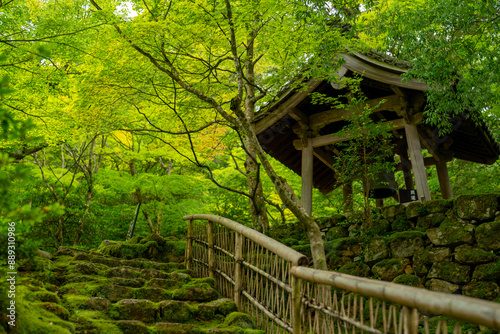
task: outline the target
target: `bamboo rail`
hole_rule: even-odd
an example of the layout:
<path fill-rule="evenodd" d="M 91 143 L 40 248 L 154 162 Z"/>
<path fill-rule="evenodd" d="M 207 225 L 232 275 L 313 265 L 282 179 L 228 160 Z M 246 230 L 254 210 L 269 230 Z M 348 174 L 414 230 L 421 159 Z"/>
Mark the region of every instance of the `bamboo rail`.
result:
<path fill-rule="evenodd" d="M 239 310 L 250 314 L 259 328 L 269 333 L 371 333 L 375 334 L 388 333 L 402 334 L 433 333 L 437 334 L 449 332 L 462 333 L 461 325 L 456 323 L 454 329 L 449 329 L 445 320 L 432 325 L 428 315 L 438 315 L 486 327 L 500 332 L 500 304 L 463 296 L 440 293 L 403 285 L 333 272 L 307 268 L 308 259 L 300 253 L 252 229 L 226 218 L 205 214 L 182 217 L 189 221 L 186 254 L 186 267 L 197 272 L 201 276 L 215 277 L 219 291 L 226 297 L 233 298 Z"/>

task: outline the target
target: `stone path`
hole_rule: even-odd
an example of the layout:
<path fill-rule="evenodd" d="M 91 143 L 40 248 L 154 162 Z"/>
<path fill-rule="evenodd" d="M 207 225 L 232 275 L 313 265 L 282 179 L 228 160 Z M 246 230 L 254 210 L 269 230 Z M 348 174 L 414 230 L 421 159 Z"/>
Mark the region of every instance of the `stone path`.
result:
<path fill-rule="evenodd" d="M 103 255 L 97 252 L 84 252 L 73 249 L 62 249 L 51 259 L 41 259 L 20 269 L 26 271 L 23 292 L 25 306 L 20 311 L 35 314 L 38 322 L 33 328 L 40 328 L 40 333 L 131 333 L 135 334 L 158 333 L 265 333 L 255 329 L 248 315 L 238 312 L 233 300 L 222 298 L 215 289 L 215 281 L 211 278 L 198 278 L 181 263 L 162 263 L 144 259 L 124 259 Z M 50 317 L 45 310 L 57 316 L 57 321 Z M 19 322 L 26 321 L 21 315 Z"/>

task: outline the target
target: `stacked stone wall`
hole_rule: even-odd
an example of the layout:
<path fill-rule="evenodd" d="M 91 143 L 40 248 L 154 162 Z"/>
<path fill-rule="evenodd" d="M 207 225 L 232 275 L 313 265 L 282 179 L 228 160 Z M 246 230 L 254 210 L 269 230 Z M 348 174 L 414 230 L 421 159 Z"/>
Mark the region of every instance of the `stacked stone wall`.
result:
<path fill-rule="evenodd" d="M 425 203 L 415 202 L 407 204 L 374 209 L 372 228 L 368 228 L 368 223 L 358 221 L 352 216 L 339 216 L 317 219 L 324 234 L 329 269 L 359 276 L 375 278 L 447 293 L 460 294 L 500 302 L 500 195 L 495 194 L 460 196 L 451 200 L 433 200 Z M 308 245 L 303 241 L 298 240 L 298 233 L 294 232 L 283 239 L 284 243 L 304 253 L 308 253 Z"/>

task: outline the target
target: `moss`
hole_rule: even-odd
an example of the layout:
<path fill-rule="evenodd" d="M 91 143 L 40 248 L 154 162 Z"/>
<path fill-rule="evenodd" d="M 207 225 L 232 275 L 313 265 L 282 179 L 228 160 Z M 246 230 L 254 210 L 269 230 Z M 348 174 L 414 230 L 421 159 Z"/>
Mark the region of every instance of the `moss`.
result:
<path fill-rule="evenodd" d="M 491 300 L 495 299 L 499 294 L 500 290 L 497 284 L 490 282 L 474 282 L 464 287 L 463 292 L 464 295 L 468 296 L 482 299 Z"/>
<path fill-rule="evenodd" d="M 398 232 L 394 233 L 388 237 L 388 242 L 391 242 L 396 240 L 397 239 L 408 239 L 419 238 L 423 238 L 427 235 L 425 233 L 418 231 L 406 231 L 402 232 Z"/>
<path fill-rule="evenodd" d="M 398 276 L 392 281 L 395 283 L 416 287 L 418 287 L 422 286 L 421 279 L 415 275 L 403 274 Z"/>
<path fill-rule="evenodd" d="M 407 216 L 400 216 L 396 218 L 391 225 L 392 230 L 395 231 L 399 232 L 406 231 L 412 228 L 412 224 L 411 223 L 406 217 Z"/>
<path fill-rule="evenodd" d="M 89 298 L 88 296 L 79 295 L 71 294 L 66 294 L 68 295 L 64 295 L 64 297 L 62 300 L 62 305 L 66 307 L 71 313 L 74 313 L 77 309 L 81 309 L 85 303 Z"/>
<path fill-rule="evenodd" d="M 49 302 L 42 302 L 37 305 L 48 311 L 53 313 L 63 320 L 68 320 L 69 316 L 69 312 L 62 306 L 58 304 Z"/>
<path fill-rule="evenodd" d="M 368 277 L 370 273 L 370 269 L 366 264 L 358 262 L 353 262 L 345 265 L 341 267 L 338 271 L 338 272 L 362 277 Z"/>
<path fill-rule="evenodd" d="M 485 263 L 494 261 L 498 258 L 495 254 L 486 251 L 482 249 L 466 249 L 456 253 L 455 257 L 458 262 L 465 263 L 475 264 L 480 263 Z"/>
<path fill-rule="evenodd" d="M 17 304 L 17 310 L 18 318 L 15 320 L 18 327 L 18 334 L 45 334 L 49 333 L 54 334 L 66 334 L 75 333 L 75 325 L 67 321 L 61 319 L 54 314 L 33 303 L 26 302 Z"/>
<path fill-rule="evenodd" d="M 130 239 L 124 242 L 124 244 L 134 244 L 141 243 L 141 240 L 145 238 L 141 236 L 135 236 Z"/>
<path fill-rule="evenodd" d="M 208 284 L 213 288 L 215 289 L 216 287 L 216 282 L 215 278 L 209 277 L 206 277 L 202 278 L 196 278 L 189 282 L 184 285 L 187 286 L 197 286 L 200 284 L 204 284 L 204 283 Z"/>
<path fill-rule="evenodd" d="M 60 303 L 60 299 L 55 293 L 47 291 L 38 291 L 30 293 L 29 294 L 25 296 L 26 300 L 32 301 L 37 300 L 43 302 L 49 302 L 58 304 Z"/>
<path fill-rule="evenodd" d="M 253 322 L 251 318 L 248 314 L 239 312 L 233 312 L 226 316 L 225 322 L 224 320 L 224 325 L 229 326 L 237 326 L 243 328 L 248 328 L 252 329 L 254 326 Z"/>

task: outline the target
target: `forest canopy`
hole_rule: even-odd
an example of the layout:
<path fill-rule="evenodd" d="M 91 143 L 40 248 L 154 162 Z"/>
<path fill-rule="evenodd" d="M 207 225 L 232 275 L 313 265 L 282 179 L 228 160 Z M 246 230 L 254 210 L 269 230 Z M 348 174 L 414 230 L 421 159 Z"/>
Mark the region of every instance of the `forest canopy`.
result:
<path fill-rule="evenodd" d="M 331 78 L 341 64 L 335 56 L 340 53 L 373 50 L 411 64 L 407 77 L 419 79 L 433 88 L 428 94 L 428 120 L 445 132 L 450 130 L 449 117 L 466 111 L 474 121 L 485 120 L 497 141 L 500 136 L 500 66 L 499 61 L 500 5 L 495 1 L 438 0 L 398 1 L 251 0 L 247 1 L 165 0 L 122 1 L 102 0 L 50 0 L 42 1 L 13 0 L 0 2 L 0 211 L 0 232 L 5 233 L 8 220 L 18 220 L 28 245 L 52 249 L 65 245 L 95 247 L 104 239 L 125 239 L 132 221 L 136 226 L 135 234 L 158 233 L 182 237 L 187 229 L 181 218 L 185 214 L 210 213 L 230 218 L 265 231 L 268 226 L 299 220 L 307 226 L 308 235 L 318 235 L 313 218 L 305 213 L 296 194 L 300 194 L 300 177 L 264 153 L 252 131 L 253 116 L 278 97 L 283 88 L 293 85 L 299 72 L 303 77 Z M 499 191 L 500 164 L 482 165 L 452 159 L 449 169 L 454 195 Z M 318 217 L 342 212 L 342 188 L 327 195 L 314 191 L 313 216 Z M 440 198 L 439 184 L 432 167 L 427 170 L 433 198 Z M 355 205 L 358 210 L 364 205 L 359 183 Z"/>

